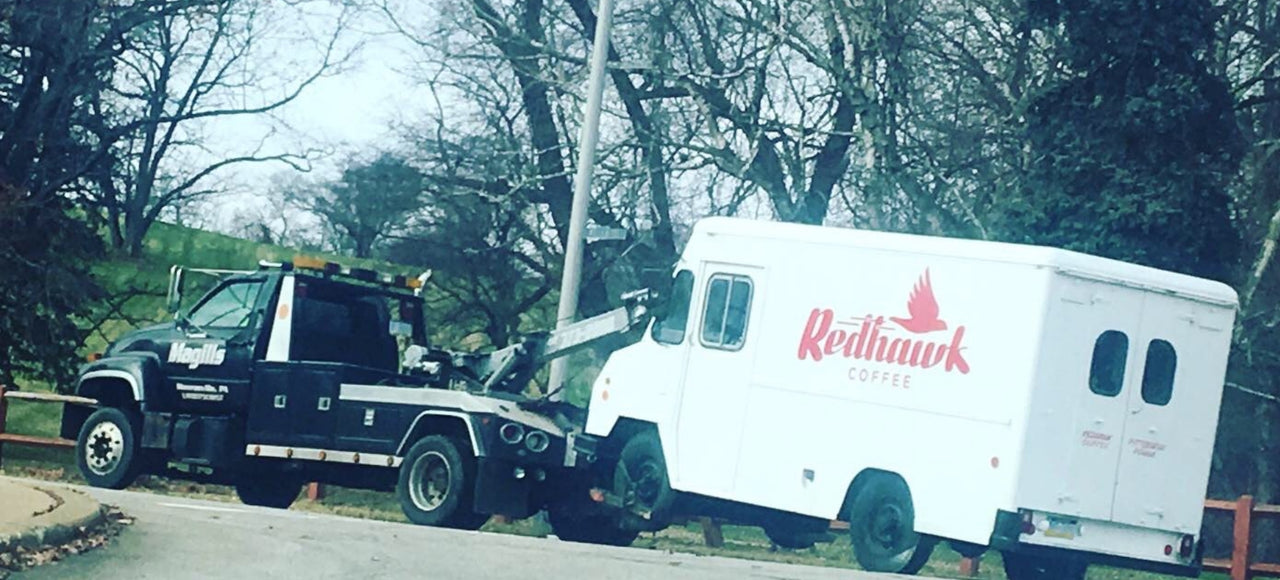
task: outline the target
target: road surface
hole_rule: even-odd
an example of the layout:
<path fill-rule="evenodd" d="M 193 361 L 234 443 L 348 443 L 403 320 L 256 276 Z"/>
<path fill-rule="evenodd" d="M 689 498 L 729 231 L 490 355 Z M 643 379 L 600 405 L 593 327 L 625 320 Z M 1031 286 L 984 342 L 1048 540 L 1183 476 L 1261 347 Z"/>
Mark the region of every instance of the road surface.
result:
<path fill-rule="evenodd" d="M 540 538 L 460 531 L 186 499 L 136 492 L 80 488 L 107 504 L 115 505 L 137 520 L 107 547 L 12 576 L 15 580 L 78 579 L 106 580 L 173 579 L 359 579 L 364 578 L 497 579 L 583 579 L 736 580 L 743 579 L 870 580 L 893 577 L 834 569 L 668 553 L 645 549 L 604 547 Z"/>

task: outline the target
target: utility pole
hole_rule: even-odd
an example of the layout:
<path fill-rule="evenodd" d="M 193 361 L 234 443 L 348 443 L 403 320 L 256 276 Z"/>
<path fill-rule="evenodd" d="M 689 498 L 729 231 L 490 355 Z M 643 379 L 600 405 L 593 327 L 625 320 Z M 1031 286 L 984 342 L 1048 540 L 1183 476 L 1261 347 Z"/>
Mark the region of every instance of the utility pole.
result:
<path fill-rule="evenodd" d="M 614 4 L 614 0 L 599 0 L 590 69 L 587 107 L 581 134 L 576 176 L 556 325 L 560 328 L 573 322 L 577 311 L 585 240 L 584 236 L 598 139 L 607 58 L 610 39 Z M 563 386 L 566 373 L 566 356 L 551 361 L 549 388 L 553 393 Z M 552 400 L 561 400 L 562 392 L 552 395 Z"/>

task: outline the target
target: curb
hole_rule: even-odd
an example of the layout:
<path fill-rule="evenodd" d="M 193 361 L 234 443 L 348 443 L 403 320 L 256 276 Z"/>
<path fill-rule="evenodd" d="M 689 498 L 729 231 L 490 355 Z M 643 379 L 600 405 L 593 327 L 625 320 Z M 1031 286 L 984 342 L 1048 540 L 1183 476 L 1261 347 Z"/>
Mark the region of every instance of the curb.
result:
<path fill-rule="evenodd" d="M 62 504 L 49 513 L 32 518 L 28 528 L 17 532 L 0 536 L 0 554 L 15 551 L 20 548 L 33 549 L 41 546 L 61 544 L 72 540 L 85 529 L 101 525 L 105 520 L 105 509 L 95 500 L 80 492 L 62 488 L 51 488 L 40 486 L 30 486 L 35 489 L 62 500 Z"/>

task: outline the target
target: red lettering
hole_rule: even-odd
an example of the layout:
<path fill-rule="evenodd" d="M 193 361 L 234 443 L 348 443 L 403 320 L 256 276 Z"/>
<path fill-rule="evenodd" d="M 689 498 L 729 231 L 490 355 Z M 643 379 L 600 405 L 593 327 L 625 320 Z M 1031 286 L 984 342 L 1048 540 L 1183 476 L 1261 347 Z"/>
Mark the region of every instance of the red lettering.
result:
<path fill-rule="evenodd" d="M 831 309 L 814 309 L 811 313 L 798 348 L 798 356 L 799 360 L 805 360 L 806 356 L 811 356 L 814 361 L 820 361 L 823 357 L 820 341 L 829 331 L 834 314 Z"/>
<path fill-rule="evenodd" d="M 797 352 L 798 359 L 819 361 L 828 356 L 842 355 L 843 357 L 926 369 L 942 365 L 945 372 L 957 371 L 962 374 L 969 374 L 970 366 L 964 355 L 965 348 L 963 344 L 966 328 L 961 325 L 954 330 L 949 343 L 929 342 L 918 339 L 915 334 L 904 337 L 892 337 L 888 335 L 894 328 L 886 330 L 884 326 L 885 317 L 863 317 L 859 330 L 855 332 L 832 328 L 835 316 L 834 310 L 815 308 L 811 312 L 799 342 Z"/>
<path fill-rule="evenodd" d="M 970 368 L 968 364 L 964 359 L 962 353 L 963 348 L 961 344 L 964 335 L 965 327 L 961 326 L 956 329 L 949 347 L 945 347 L 947 351 L 945 370 L 950 371 L 954 368 L 963 374 L 968 374 Z"/>
<path fill-rule="evenodd" d="M 828 355 L 834 355 L 841 347 L 848 337 L 847 332 L 837 329 L 832 331 L 827 335 L 824 346 L 824 352 Z"/>

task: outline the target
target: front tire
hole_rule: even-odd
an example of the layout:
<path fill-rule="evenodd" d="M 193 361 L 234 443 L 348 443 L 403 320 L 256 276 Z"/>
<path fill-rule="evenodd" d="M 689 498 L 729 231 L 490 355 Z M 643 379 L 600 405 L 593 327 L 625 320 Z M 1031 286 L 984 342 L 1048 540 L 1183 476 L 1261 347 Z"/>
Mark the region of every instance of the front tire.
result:
<path fill-rule="evenodd" d="M 1033 556 L 1011 552 L 1002 553 L 1004 569 L 1009 580 L 1083 580 L 1086 575 L 1088 566 L 1087 562 L 1072 558 L 1057 558 Z"/>
<path fill-rule="evenodd" d="M 919 572 L 927 562 L 936 543 L 935 539 L 914 532 L 914 508 L 909 489 L 900 477 L 888 474 L 875 474 L 857 491 L 850 508 L 850 537 L 855 557 L 862 568 L 867 571 L 912 574 Z"/>
<path fill-rule="evenodd" d="M 614 491 L 622 500 L 625 511 L 624 528 L 640 531 L 657 531 L 665 528 L 669 524 L 676 494 L 670 485 L 660 441 L 655 433 L 648 431 L 633 436 L 623 448 L 614 471 Z"/>
<path fill-rule="evenodd" d="M 564 541 L 623 547 L 631 545 L 638 536 L 640 532 L 622 528 L 617 518 L 604 514 L 579 514 L 553 508 L 548 510 L 547 519 L 556 537 Z"/>
<path fill-rule="evenodd" d="M 237 495 L 241 502 L 248 505 L 280 509 L 288 509 L 295 501 L 302 489 L 302 483 L 298 478 L 283 474 L 257 474 L 242 477 L 234 486 Z"/>
<path fill-rule="evenodd" d="M 490 518 L 485 514 L 478 514 L 473 511 L 476 466 L 474 458 L 463 454 L 453 440 L 445 436 L 433 435 L 421 439 L 411 447 L 400 468 L 396 494 L 405 516 L 414 524 L 472 530 L 479 529 Z"/>
<path fill-rule="evenodd" d="M 124 489 L 133 483 L 141 472 L 142 456 L 139 438 L 141 419 L 136 411 L 105 407 L 93 412 L 82 426 L 77 439 L 77 466 L 90 486 L 113 489 Z"/>

